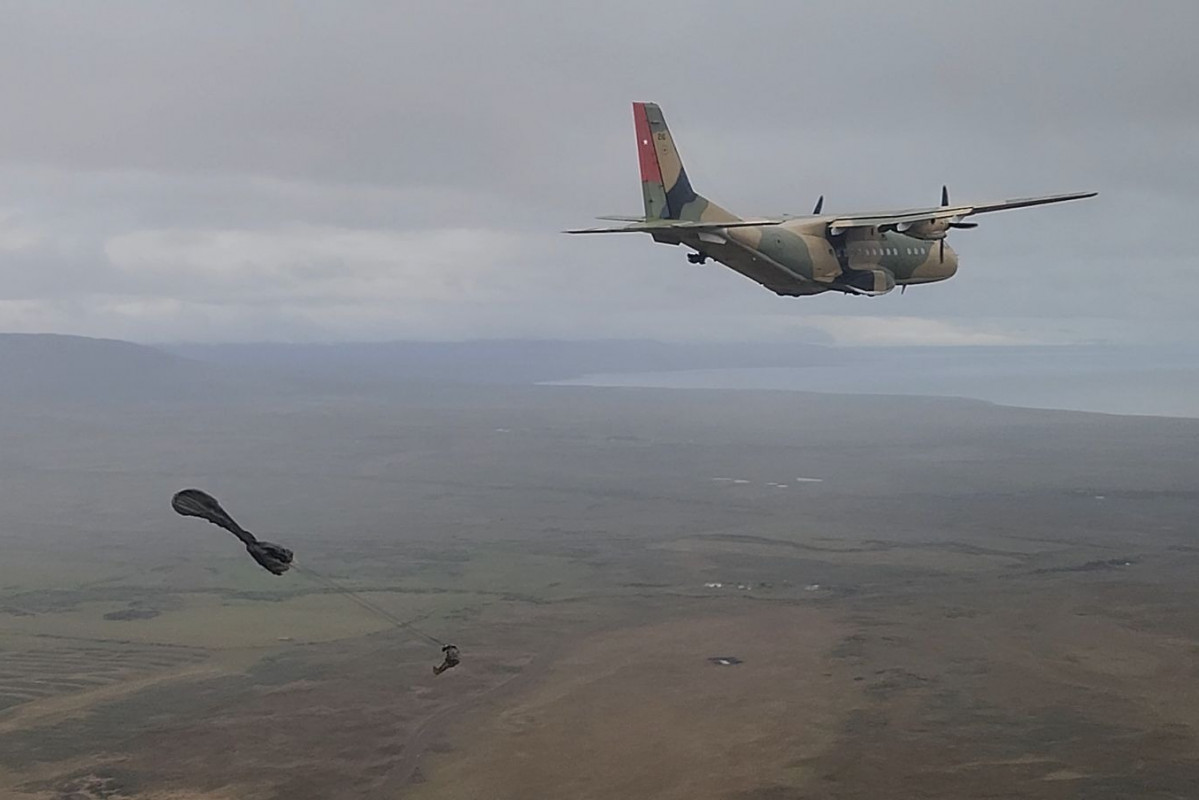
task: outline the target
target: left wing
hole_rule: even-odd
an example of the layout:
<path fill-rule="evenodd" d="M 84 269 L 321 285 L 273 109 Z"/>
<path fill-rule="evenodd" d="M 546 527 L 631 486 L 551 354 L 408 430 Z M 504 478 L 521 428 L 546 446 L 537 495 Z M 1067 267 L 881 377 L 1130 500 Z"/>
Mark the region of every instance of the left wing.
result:
<path fill-rule="evenodd" d="M 831 235 L 854 228 L 873 227 L 903 230 L 904 227 L 919 223 L 945 220 L 955 222 L 965 217 L 982 213 L 1044 205 L 1094 197 L 1098 192 L 1084 192 L 1025 198 L 1019 198 L 979 204 L 951 206 L 947 204 L 929 208 L 850 214 L 831 217 L 828 222 Z"/>
<path fill-rule="evenodd" d="M 731 228 L 744 227 L 757 227 L 778 225 L 789 220 L 781 217 L 764 219 L 728 221 L 689 221 L 668 219 L 654 220 L 628 220 L 633 224 L 617 227 L 607 227 L 576 229 L 564 231 L 568 234 L 614 233 L 627 232 L 689 231 L 693 232 L 714 231 Z M 614 217 L 600 219 L 626 219 Z"/>

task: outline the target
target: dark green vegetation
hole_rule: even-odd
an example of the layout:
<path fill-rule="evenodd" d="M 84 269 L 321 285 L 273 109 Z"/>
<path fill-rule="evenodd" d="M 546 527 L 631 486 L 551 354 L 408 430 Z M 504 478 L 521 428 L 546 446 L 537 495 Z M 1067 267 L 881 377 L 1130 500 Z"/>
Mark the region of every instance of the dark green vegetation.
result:
<path fill-rule="evenodd" d="M 265 397 L 195 398 L 111 405 L 6 401 L 0 414 L 0 786 L 5 797 L 69 798 L 588 797 L 866 798 L 883 797 L 1166 798 L 1188 796 L 1199 783 L 1197 731 L 1199 422 L 1017 410 L 964 401 L 816 395 L 424 384 L 342 394 L 287 388 Z M 171 512 L 170 496 L 185 485 L 206 488 L 257 534 L 292 546 L 298 563 L 353 587 L 379 606 L 463 647 L 463 666 L 433 679 L 438 649 L 393 629 L 303 574 L 266 575 L 227 533 Z M 722 653 L 742 659 L 734 670 L 707 661 Z"/>

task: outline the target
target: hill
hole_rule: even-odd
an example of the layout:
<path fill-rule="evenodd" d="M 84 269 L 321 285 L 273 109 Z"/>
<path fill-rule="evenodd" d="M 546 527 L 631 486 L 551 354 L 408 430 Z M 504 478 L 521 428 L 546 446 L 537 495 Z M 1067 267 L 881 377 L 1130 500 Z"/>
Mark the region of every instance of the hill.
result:
<path fill-rule="evenodd" d="M 256 377 L 236 370 L 167 353 L 155 348 L 122 341 L 50 334 L 0 334 L 0 401 L 10 403 L 66 403 L 70 404 L 153 403 L 168 401 L 195 401 L 241 397 L 268 389 L 270 385 Z"/>

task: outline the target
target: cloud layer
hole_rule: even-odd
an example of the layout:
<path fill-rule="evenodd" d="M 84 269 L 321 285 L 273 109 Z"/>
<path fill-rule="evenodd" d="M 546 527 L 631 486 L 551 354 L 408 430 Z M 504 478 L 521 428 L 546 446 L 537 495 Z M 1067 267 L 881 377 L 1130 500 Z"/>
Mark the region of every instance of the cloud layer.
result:
<path fill-rule="evenodd" d="M 1192 189 L 1199 159 L 1199 54 L 1190 41 L 1199 24 L 1199 5 L 1158 0 L 1134 13 L 1088 2 L 908 3 L 902 12 L 883 2 L 608 3 L 600 7 L 519 0 L 494 7 L 471 4 L 271 3 L 12 5 L 0 30 L 0 102 L 12 112 L 0 128 L 0 330 L 46 330 L 158 340 L 655 336 L 667 339 L 832 339 L 849 344 L 1185 340 L 1199 335 L 1199 270 L 1186 233 L 1199 208 Z M 634 237 L 571 239 L 556 232 L 602 213 L 637 213 L 640 204 L 628 102 L 638 98 L 661 102 L 699 190 L 746 214 L 804 211 L 822 193 L 833 210 L 933 203 L 944 181 L 961 200 L 1097 188 L 1101 198 L 1071 206 L 987 217 L 979 230 L 954 235 L 963 266 L 952 282 L 879 298 L 779 298 L 720 267 L 691 267 L 678 251 Z"/>

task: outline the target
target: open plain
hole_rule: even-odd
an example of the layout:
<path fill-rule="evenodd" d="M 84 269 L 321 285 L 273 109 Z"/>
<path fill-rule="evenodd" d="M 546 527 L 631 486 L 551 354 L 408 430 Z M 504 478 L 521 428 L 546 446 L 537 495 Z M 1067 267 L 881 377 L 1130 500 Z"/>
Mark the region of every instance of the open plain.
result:
<path fill-rule="evenodd" d="M 1199 786 L 1199 539 L 1199 421 L 1021 410 L 957 400 L 770 393 L 429 385 L 366 393 L 113 404 L 102 408 L 11 401 L 0 416 L 0 536 L 0 785 L 3 796 L 28 800 L 629 797 L 788 800 L 803 798 L 1182 798 Z M 224 531 L 171 514 L 169 496 L 184 485 L 211 490 L 247 529 L 295 549 L 298 562 L 463 651 L 463 665 L 435 679 L 438 649 L 298 571 L 277 578 L 258 569 Z"/>

